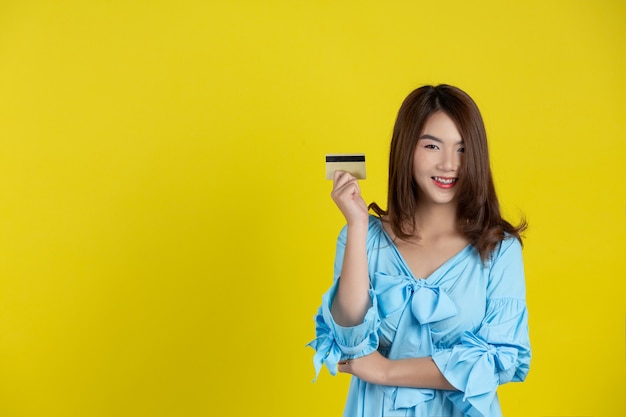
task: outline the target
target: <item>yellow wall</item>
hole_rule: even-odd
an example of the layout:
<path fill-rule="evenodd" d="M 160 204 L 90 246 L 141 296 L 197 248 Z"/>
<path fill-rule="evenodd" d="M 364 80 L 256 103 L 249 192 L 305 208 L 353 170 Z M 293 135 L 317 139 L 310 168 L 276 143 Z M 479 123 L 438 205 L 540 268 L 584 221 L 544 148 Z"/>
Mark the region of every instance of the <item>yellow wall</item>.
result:
<path fill-rule="evenodd" d="M 500 393 L 507 417 L 581 416 L 610 417 L 626 414 L 626 185 L 626 4 L 623 0 L 447 1 L 82 1 L 0 1 L 0 415 L 8 417 L 141 416 L 340 416 L 348 379 L 323 373 L 313 385 L 312 350 L 303 347 L 314 335 L 312 316 L 330 282 L 336 234 L 344 222 L 329 198 L 330 183 L 324 180 L 323 156 L 328 152 L 366 152 L 369 178 L 362 184 L 367 199 L 384 203 L 388 144 L 396 111 L 407 93 L 421 84 L 445 82 L 461 86 L 476 99 L 486 118 L 497 185 L 504 209 L 513 221 L 523 212 L 530 222 L 525 253 L 534 358 L 527 383 L 504 386 Z"/>

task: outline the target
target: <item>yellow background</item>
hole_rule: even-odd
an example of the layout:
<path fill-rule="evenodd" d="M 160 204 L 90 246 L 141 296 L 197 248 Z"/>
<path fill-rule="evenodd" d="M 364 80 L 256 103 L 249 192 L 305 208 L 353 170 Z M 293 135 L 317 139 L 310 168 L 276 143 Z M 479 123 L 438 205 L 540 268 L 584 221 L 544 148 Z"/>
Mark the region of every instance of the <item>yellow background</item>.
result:
<path fill-rule="evenodd" d="M 506 417 L 582 416 L 614 417 L 626 414 L 626 2 L 605 0 L 453 1 L 69 1 L 0 0 L 0 415 L 4 417 L 145 416 L 340 416 L 349 378 L 331 378 L 326 370 L 313 385 L 312 350 L 303 346 L 314 337 L 313 314 L 331 281 L 335 238 L 344 221 L 329 197 L 330 183 L 323 178 L 325 152 L 366 152 L 369 178 L 362 183 L 366 200 L 385 204 L 387 157 L 392 125 L 401 100 L 417 85 L 442 82 L 458 85 L 475 98 L 486 120 L 496 183 L 505 213 L 513 222 L 525 213 L 530 223 L 525 252 L 533 357 L 529 380 L 499 389 Z"/>

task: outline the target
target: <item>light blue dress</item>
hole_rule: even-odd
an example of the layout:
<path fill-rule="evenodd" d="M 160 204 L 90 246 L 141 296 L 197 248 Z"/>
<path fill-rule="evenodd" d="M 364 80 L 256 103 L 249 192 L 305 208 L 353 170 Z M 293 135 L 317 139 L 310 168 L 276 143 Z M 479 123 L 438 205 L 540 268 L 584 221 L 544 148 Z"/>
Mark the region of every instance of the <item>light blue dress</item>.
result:
<path fill-rule="evenodd" d="M 469 245 L 446 262 L 426 279 L 414 277 L 409 268 L 377 217 L 370 216 L 367 243 L 371 304 L 362 324 L 352 327 L 341 327 L 333 321 L 330 311 L 342 266 L 347 230 L 345 226 L 338 237 L 333 285 L 323 297 L 316 319 L 316 339 L 309 344 L 316 350 L 314 361 L 317 377 L 324 363 L 332 375 L 336 374 L 338 360 L 357 358 L 377 351 L 391 359 L 431 356 L 443 375 L 459 391 L 451 391 L 374 385 L 352 377 L 344 413 L 344 417 L 384 417 L 403 416 L 426 417 L 498 417 L 502 415 L 496 392 L 498 385 L 512 381 L 523 381 L 528 373 L 531 354 L 529 341 L 523 264 L 520 243 L 514 238 L 505 239 L 496 248 L 487 262 L 483 263 L 474 247 Z"/>

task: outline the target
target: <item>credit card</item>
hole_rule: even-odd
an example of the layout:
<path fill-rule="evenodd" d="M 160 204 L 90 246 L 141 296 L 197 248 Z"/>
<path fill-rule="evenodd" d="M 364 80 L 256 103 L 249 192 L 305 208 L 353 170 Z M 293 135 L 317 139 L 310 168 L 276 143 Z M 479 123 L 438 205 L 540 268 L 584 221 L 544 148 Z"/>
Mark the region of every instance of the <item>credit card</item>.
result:
<path fill-rule="evenodd" d="M 362 153 L 358 154 L 326 154 L 326 179 L 330 180 L 334 179 L 334 171 L 339 170 L 348 172 L 358 179 L 365 179 L 366 175 L 365 154 Z"/>

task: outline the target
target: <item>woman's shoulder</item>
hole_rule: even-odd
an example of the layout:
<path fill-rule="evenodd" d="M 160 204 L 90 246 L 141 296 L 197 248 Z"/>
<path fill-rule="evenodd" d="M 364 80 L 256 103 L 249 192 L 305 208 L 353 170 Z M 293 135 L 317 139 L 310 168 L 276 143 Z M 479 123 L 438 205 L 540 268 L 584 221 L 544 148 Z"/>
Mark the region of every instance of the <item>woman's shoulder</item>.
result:
<path fill-rule="evenodd" d="M 490 283 L 488 293 L 488 298 L 517 298 L 521 299 L 525 298 L 525 289 L 524 266 L 521 243 L 515 236 L 506 236 L 497 246 L 493 251 L 491 261 L 489 265 L 489 275 Z"/>
<path fill-rule="evenodd" d="M 512 235 L 507 233 L 501 241 L 497 244 L 492 253 L 492 258 L 497 258 L 506 254 L 513 252 L 517 253 L 522 251 L 522 244 L 518 238 Z"/>
<path fill-rule="evenodd" d="M 369 218 L 369 228 L 372 229 L 382 229 L 382 219 L 378 216 L 370 213 Z"/>
<path fill-rule="evenodd" d="M 368 237 L 386 237 L 387 233 L 383 224 L 383 219 L 376 215 L 370 214 L 369 218 Z"/>

